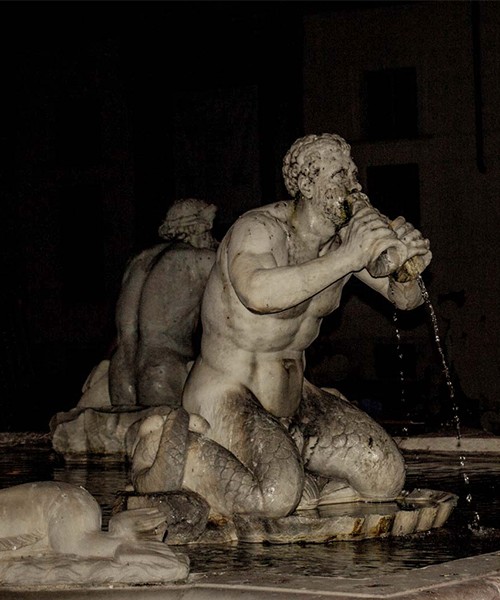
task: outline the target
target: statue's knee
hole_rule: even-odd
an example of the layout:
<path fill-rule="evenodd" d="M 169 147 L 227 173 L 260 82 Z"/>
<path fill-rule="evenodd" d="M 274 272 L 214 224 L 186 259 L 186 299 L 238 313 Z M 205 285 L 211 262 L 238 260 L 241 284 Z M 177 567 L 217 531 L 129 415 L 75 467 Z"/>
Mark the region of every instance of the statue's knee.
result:
<path fill-rule="evenodd" d="M 269 482 L 269 484 L 262 487 L 263 509 L 264 515 L 270 518 L 277 518 L 286 516 L 292 513 L 298 505 L 302 496 L 304 485 L 304 471 L 301 464 L 290 461 L 288 464 L 284 465 L 279 478 L 273 482 Z"/>
<path fill-rule="evenodd" d="M 405 464 L 403 457 L 395 445 L 390 451 L 385 452 L 382 458 L 373 462 L 367 461 L 366 468 L 361 470 L 356 473 L 351 483 L 356 490 L 365 498 L 375 500 L 390 500 L 396 498 L 401 492 L 404 486 L 406 473 Z"/>
<path fill-rule="evenodd" d="M 262 512 L 262 516 L 269 518 L 281 518 L 290 515 L 295 510 L 300 500 L 300 498 L 292 497 L 276 499 L 269 499 L 269 501 L 264 503 Z"/>

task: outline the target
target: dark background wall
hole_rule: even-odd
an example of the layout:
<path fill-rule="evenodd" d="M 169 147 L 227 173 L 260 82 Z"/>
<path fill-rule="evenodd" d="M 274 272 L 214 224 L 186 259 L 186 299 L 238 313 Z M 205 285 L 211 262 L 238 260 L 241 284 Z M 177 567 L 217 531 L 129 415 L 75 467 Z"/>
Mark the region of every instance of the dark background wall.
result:
<path fill-rule="evenodd" d="M 500 98 L 499 42 L 500 6 L 497 2 L 392 2 L 366 9 L 351 2 L 351 10 L 305 16 L 304 47 L 304 127 L 306 131 L 335 130 L 351 142 L 354 156 L 369 196 L 391 217 L 401 213 L 420 226 L 431 241 L 434 259 L 424 278 L 436 312 L 442 341 L 456 387 L 456 395 L 463 421 L 498 431 L 500 386 L 499 321 L 498 301 L 500 289 L 498 262 L 500 211 L 500 133 L 498 109 Z M 368 393 L 397 415 L 402 404 L 398 395 L 397 361 L 388 360 L 397 353 L 391 312 L 385 306 L 373 311 L 373 298 L 359 291 L 346 305 L 333 339 L 349 360 L 351 380 L 369 380 Z M 406 408 L 418 420 L 432 422 L 437 426 L 448 419 L 450 407 L 426 310 L 419 309 L 410 315 L 400 315 L 401 341 L 406 352 Z"/>
<path fill-rule="evenodd" d="M 157 242 L 156 230 L 170 203 L 178 197 L 197 196 L 219 205 L 216 231 L 220 238 L 236 217 L 248 208 L 286 197 L 280 174 L 282 157 L 294 139 L 306 133 L 338 132 L 350 142 L 366 191 L 391 217 L 402 212 L 431 238 L 435 261 L 424 278 L 434 303 L 466 421 L 495 429 L 498 410 L 498 207 L 500 170 L 498 160 L 499 41 L 500 11 L 497 2 L 204 2 L 2 2 L 0 148 L 1 255 L 0 400 L 3 430 L 46 429 L 53 413 L 75 406 L 83 383 L 92 366 L 109 354 L 114 338 L 114 308 L 124 266 L 134 252 Z M 340 311 L 325 321 L 321 336 L 309 354 L 309 375 L 322 385 L 334 385 L 383 418 L 446 421 L 450 408 L 440 392 L 442 377 L 426 309 L 399 316 L 400 344 L 398 349 L 392 310 L 365 291 L 352 284 Z M 405 394 L 401 402 L 401 364 L 405 370 Z"/>

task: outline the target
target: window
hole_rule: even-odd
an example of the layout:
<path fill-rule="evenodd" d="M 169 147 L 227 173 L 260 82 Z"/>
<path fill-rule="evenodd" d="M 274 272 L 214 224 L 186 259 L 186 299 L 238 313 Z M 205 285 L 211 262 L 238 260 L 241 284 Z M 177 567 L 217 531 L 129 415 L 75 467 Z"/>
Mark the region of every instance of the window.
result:
<path fill-rule="evenodd" d="M 367 185 L 369 198 L 373 205 L 385 215 L 391 219 L 401 215 L 416 227 L 420 227 L 420 201 L 419 178 L 419 168 L 417 164 L 404 164 L 400 165 L 367 166 Z"/>
<path fill-rule="evenodd" d="M 388 69 L 365 72 L 363 85 L 364 125 L 365 133 L 368 139 L 373 140 L 415 138 L 418 134 L 418 110 L 416 70 L 413 66 L 408 68 Z"/>

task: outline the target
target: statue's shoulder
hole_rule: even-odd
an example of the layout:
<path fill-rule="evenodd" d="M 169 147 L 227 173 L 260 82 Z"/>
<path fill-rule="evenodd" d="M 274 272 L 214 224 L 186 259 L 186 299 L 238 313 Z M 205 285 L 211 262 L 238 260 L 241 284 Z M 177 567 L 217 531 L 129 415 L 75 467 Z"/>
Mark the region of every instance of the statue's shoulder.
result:
<path fill-rule="evenodd" d="M 235 225 L 248 227 L 252 223 L 274 228 L 286 229 L 293 209 L 293 205 L 291 201 L 280 201 L 255 208 L 250 210 L 245 213 L 236 221 Z"/>
<path fill-rule="evenodd" d="M 151 268 L 161 269 L 165 269 L 182 267 L 186 268 L 197 263 L 201 260 L 207 259 L 212 260 L 215 256 L 215 250 L 195 247 L 188 243 L 180 241 L 176 241 L 165 248 L 163 252 L 158 253 L 153 259 L 151 263 Z"/>
<path fill-rule="evenodd" d="M 181 262 L 185 263 L 185 265 L 197 264 L 201 261 L 213 262 L 215 260 L 216 252 L 216 248 L 199 248 L 187 243 L 178 242 L 169 254 L 172 261 Z"/>
<path fill-rule="evenodd" d="M 162 252 L 170 244 L 164 243 L 160 243 L 162 244 L 157 244 L 144 249 L 133 255 L 129 260 L 128 265 L 132 267 L 146 264 L 156 256 Z"/>
<path fill-rule="evenodd" d="M 137 280 L 138 277 L 141 278 L 145 277 L 152 267 L 152 266 L 168 245 L 169 244 L 157 244 L 157 245 L 147 248 L 129 258 L 124 271 L 123 279 L 123 283 L 127 282 L 131 279 Z"/>

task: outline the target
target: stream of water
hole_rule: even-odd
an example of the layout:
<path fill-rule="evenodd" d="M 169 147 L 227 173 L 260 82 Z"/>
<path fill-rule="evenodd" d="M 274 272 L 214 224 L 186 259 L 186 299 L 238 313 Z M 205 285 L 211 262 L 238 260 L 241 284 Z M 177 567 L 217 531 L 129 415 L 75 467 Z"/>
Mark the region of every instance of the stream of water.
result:
<path fill-rule="evenodd" d="M 422 277 L 418 277 L 417 281 L 425 304 L 429 314 L 431 323 L 433 330 L 433 336 L 440 359 L 443 376 L 444 376 L 452 410 L 452 422 L 455 429 L 457 441 L 457 448 L 461 448 L 462 436 L 459 409 L 456 399 L 455 390 L 447 361 L 441 340 L 437 317 L 434 308 Z M 470 485 L 470 477 L 467 473 L 466 468 L 466 455 L 460 455 L 459 460 L 459 467 L 464 483 L 468 488 Z M 398 325 L 397 311 L 395 311 L 393 318 L 396 330 L 397 346 L 398 353 L 401 366 L 403 363 L 403 357 L 401 347 L 401 336 Z M 478 510 L 472 510 L 472 514 L 468 527 L 472 530 L 479 531 L 481 527 L 480 522 L 480 516 Z M 404 407 L 406 401 L 405 394 L 405 377 L 402 365 L 400 370 L 401 392 L 402 395 L 401 400 Z M 466 501 L 473 507 L 475 503 L 472 492 L 468 489 L 465 495 Z"/>
<path fill-rule="evenodd" d="M 457 439 L 457 447 L 460 447 L 462 437 L 460 421 L 459 410 L 456 400 L 455 391 L 447 361 L 441 341 L 437 317 L 428 292 L 421 276 L 417 280 L 425 303 L 430 316 L 431 324 L 433 328 L 435 344 L 440 357 L 443 375 L 444 375 L 450 400 L 453 414 L 452 420 L 456 431 Z"/>

